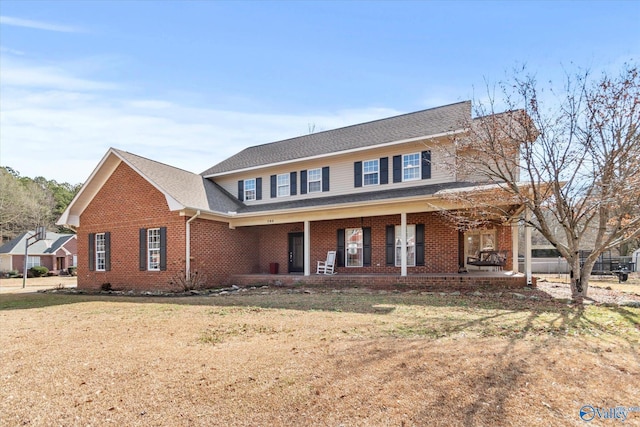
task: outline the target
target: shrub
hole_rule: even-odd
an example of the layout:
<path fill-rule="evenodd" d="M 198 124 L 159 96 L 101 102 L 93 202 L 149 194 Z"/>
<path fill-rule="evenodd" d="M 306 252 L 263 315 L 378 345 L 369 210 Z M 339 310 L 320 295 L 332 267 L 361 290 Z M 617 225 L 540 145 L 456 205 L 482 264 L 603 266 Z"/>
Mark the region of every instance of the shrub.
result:
<path fill-rule="evenodd" d="M 68 270 L 69 275 L 74 276 L 78 275 L 77 274 L 77 267 L 69 267 Z"/>
<path fill-rule="evenodd" d="M 41 266 L 36 266 L 31 268 L 30 267 L 29 271 L 33 277 L 39 277 L 46 276 L 49 272 L 48 268 Z"/>
<path fill-rule="evenodd" d="M 101 290 L 107 292 L 112 290 L 112 288 L 111 284 L 107 282 L 108 283 L 103 283 L 101 286 Z"/>

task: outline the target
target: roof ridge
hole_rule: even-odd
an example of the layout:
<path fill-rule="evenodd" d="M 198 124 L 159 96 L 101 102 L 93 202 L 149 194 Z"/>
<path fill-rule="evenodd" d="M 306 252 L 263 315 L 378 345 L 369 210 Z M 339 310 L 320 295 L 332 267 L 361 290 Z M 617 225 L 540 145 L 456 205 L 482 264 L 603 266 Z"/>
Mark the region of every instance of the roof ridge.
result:
<path fill-rule="evenodd" d="M 123 153 L 144 160 L 166 167 L 188 173 L 193 175 L 200 176 L 200 174 L 178 167 L 152 159 L 133 153 L 112 147 L 110 149 L 119 154 Z"/>
<path fill-rule="evenodd" d="M 309 136 L 314 135 L 321 135 L 321 134 L 360 126 L 364 126 L 379 122 L 396 119 L 408 116 L 421 114 L 425 112 L 444 108 L 448 108 L 459 104 L 470 103 L 470 100 L 467 100 L 459 102 L 433 107 L 411 112 L 396 115 L 368 121 L 320 131 L 307 134 L 261 144 L 253 145 L 244 149 L 243 151 L 250 148 L 260 147 L 275 144 Z"/>

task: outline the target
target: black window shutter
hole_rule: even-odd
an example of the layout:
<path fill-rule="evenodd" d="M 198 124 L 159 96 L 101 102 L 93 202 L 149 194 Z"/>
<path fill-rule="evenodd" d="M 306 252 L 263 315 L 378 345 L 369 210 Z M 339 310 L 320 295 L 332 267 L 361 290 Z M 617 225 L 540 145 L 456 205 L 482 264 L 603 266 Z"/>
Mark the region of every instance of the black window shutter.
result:
<path fill-rule="evenodd" d="M 354 163 L 354 187 L 362 187 L 362 163 L 363 162 L 359 161 Z"/>
<path fill-rule="evenodd" d="M 336 261 L 338 267 L 344 267 L 345 261 L 345 229 L 337 229 L 337 244 Z"/>
<path fill-rule="evenodd" d="M 402 156 L 400 155 L 396 155 L 398 156 L 393 156 L 393 183 L 402 182 Z"/>
<path fill-rule="evenodd" d="M 291 172 L 290 175 L 290 195 L 292 195 L 292 196 L 297 194 L 297 172 Z"/>
<path fill-rule="evenodd" d="M 88 238 L 88 265 L 89 271 L 95 271 L 95 233 L 89 233 Z"/>
<path fill-rule="evenodd" d="M 386 262 L 386 266 L 395 266 L 395 225 L 387 225 L 386 228 L 385 254 Z"/>
<path fill-rule="evenodd" d="M 422 179 L 430 179 L 431 177 L 431 151 L 424 151 L 421 153 L 422 163 Z"/>
<path fill-rule="evenodd" d="M 160 271 L 167 271 L 167 258 L 166 254 L 167 244 L 166 240 L 167 240 L 167 227 L 161 227 L 160 230 Z"/>
<path fill-rule="evenodd" d="M 257 178 L 255 179 L 256 183 L 256 200 L 262 200 L 262 178 Z"/>
<path fill-rule="evenodd" d="M 388 184 L 388 157 L 383 157 L 385 158 L 380 158 L 379 163 L 380 161 L 380 184 Z"/>
<path fill-rule="evenodd" d="M 416 224 L 415 229 L 416 227 L 415 234 L 416 232 L 415 238 L 416 248 L 416 266 L 425 266 L 425 224 Z"/>
<path fill-rule="evenodd" d="M 147 268 L 147 230 L 142 227 L 139 231 L 139 270 L 144 272 Z"/>
<path fill-rule="evenodd" d="M 372 253 L 371 248 L 371 228 L 366 226 L 363 230 L 363 266 L 371 266 L 371 257 Z"/>
<path fill-rule="evenodd" d="M 328 192 L 330 188 L 329 185 L 329 168 L 328 166 L 322 168 L 322 191 L 324 192 Z"/>
<path fill-rule="evenodd" d="M 270 178 L 270 197 L 272 198 L 276 198 L 277 196 L 277 176 L 275 175 L 271 175 Z"/>
<path fill-rule="evenodd" d="M 110 255 L 110 232 L 105 232 L 105 268 L 106 272 L 111 270 Z"/>
<path fill-rule="evenodd" d="M 244 182 L 243 180 L 239 180 L 238 183 L 238 200 L 242 202 L 243 200 L 244 202 Z"/>
<path fill-rule="evenodd" d="M 300 173 L 300 194 L 307 194 L 307 170 L 302 170 Z"/>

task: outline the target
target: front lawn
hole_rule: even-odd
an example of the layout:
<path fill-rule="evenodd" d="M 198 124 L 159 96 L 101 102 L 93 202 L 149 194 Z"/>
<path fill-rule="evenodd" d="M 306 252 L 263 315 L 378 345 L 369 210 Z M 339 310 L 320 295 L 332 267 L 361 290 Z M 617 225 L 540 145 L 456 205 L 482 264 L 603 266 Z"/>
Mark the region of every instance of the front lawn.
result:
<path fill-rule="evenodd" d="M 284 290 L 262 289 L 233 295 L 178 298 L 157 298 L 46 294 L 0 295 L 0 379 L 0 425 L 273 425 L 399 425 L 585 425 L 578 414 L 585 405 L 601 408 L 640 406 L 640 308 L 595 306 L 575 307 L 557 302 L 513 298 L 509 292 L 500 297 L 368 292 L 364 290 L 294 292 Z M 628 412 L 627 425 L 640 424 L 640 413 Z"/>

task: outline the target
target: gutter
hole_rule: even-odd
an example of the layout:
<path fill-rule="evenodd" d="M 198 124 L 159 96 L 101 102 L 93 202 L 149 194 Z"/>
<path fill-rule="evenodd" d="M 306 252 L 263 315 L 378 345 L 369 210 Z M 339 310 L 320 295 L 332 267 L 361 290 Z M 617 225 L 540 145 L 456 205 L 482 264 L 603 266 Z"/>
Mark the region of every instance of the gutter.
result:
<path fill-rule="evenodd" d="M 190 269 L 191 269 L 190 264 L 190 223 L 201 215 L 201 211 L 197 210 L 196 214 L 189 219 L 186 223 L 186 234 L 185 238 L 186 246 L 186 254 L 185 273 L 185 277 L 188 282 L 191 274 Z"/>

